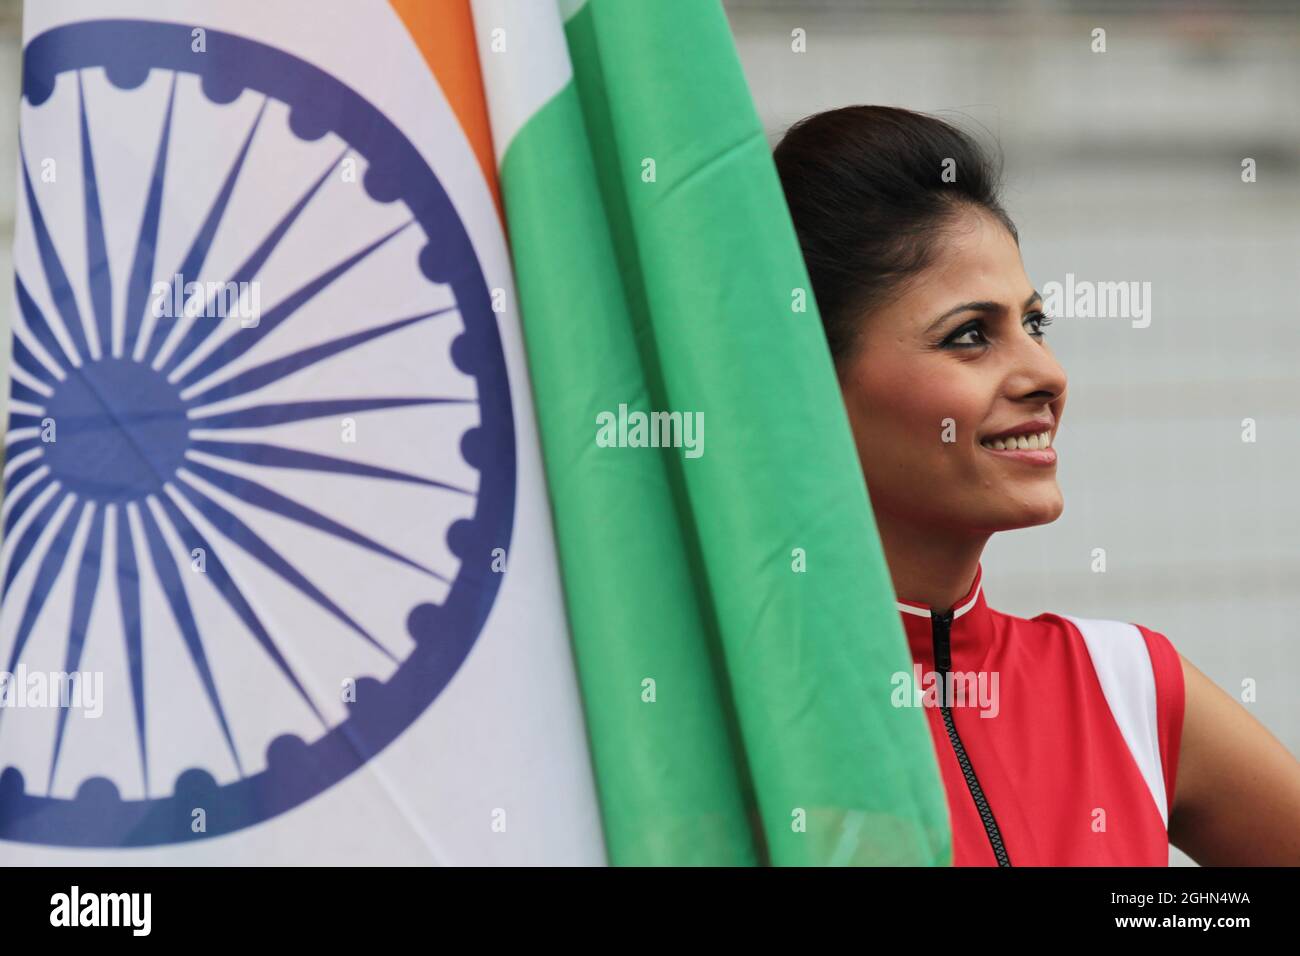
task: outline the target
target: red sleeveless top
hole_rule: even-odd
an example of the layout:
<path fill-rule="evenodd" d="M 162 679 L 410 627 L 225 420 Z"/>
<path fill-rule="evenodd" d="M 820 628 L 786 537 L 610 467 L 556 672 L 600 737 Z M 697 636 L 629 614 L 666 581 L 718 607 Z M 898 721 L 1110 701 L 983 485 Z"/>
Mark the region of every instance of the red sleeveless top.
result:
<path fill-rule="evenodd" d="M 956 865 L 1168 866 L 1168 813 L 1172 804 L 1184 710 L 1183 676 L 1177 652 L 1163 635 L 1138 625 L 1044 613 L 1028 620 L 992 610 L 984 600 L 981 565 L 969 592 L 948 613 L 934 614 L 925 605 L 898 601 L 914 664 L 915 697 L 926 710 L 949 804 Z"/>

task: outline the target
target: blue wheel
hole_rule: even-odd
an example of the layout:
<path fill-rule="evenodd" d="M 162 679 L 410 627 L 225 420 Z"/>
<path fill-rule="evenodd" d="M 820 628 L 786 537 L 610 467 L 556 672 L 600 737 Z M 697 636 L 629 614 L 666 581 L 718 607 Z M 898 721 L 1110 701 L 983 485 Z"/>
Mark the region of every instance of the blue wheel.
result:
<path fill-rule="evenodd" d="M 515 438 L 504 354 L 482 269 L 463 224 L 435 173 L 391 120 L 346 85 L 302 59 L 238 36 L 208 30 L 206 54 L 192 53 L 190 26 L 107 19 L 62 26 L 32 39 L 24 54 L 23 193 L 16 281 L 19 310 L 6 458 L 0 669 L 105 673 L 105 724 L 62 708 L 0 711 L 0 840 L 84 847 L 165 845 L 228 833 L 272 818 L 323 792 L 374 757 L 431 706 L 471 650 L 499 591 L 492 552 L 509 547 L 515 496 Z M 210 315 L 222 293 L 201 285 L 180 313 L 161 305 L 156 285 L 173 277 L 262 291 L 256 325 Z M 75 206 L 42 212 L 41 161 L 52 152 L 81 162 Z M 112 157 L 115 137 L 139 134 L 138 116 L 157 116 L 143 152 L 153 155 L 132 210 L 129 168 Z M 222 164 L 191 162 L 196 132 Z"/>

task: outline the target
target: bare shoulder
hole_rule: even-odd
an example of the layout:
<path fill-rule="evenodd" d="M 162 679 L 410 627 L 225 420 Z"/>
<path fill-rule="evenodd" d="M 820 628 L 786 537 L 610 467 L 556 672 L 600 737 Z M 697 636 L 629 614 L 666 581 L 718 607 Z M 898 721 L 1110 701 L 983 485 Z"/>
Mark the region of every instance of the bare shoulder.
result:
<path fill-rule="evenodd" d="M 1169 827 L 1170 841 L 1202 865 L 1300 865 L 1300 762 L 1240 703 L 1234 699 L 1179 654 L 1184 678 L 1185 708 L 1174 800 Z"/>

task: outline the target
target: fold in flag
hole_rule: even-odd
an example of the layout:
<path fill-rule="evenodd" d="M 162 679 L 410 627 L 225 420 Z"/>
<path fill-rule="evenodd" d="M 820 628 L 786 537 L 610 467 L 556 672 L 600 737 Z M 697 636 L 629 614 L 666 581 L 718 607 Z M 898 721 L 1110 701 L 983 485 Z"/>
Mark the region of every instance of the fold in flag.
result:
<path fill-rule="evenodd" d="M 872 515 L 793 230 L 720 6 L 716 2 L 357 0 L 345 4 L 180 2 L 45 0 L 26 8 L 13 337 L 0 576 L 0 862 L 824 864 L 948 864 L 952 845 L 934 751 L 922 714 L 891 706 L 891 677 L 910 665 Z"/>
<path fill-rule="evenodd" d="M 772 158 L 742 74 L 721 4 L 703 0 L 515 2 L 474 0 L 474 11 L 569 607 L 611 860 L 622 863 L 925 864 L 950 862 L 951 836 L 934 751 L 922 714 L 890 706 L 890 677 L 911 664 L 836 380 Z M 633 439 L 638 414 L 653 438 L 678 438 L 680 451 Z"/>

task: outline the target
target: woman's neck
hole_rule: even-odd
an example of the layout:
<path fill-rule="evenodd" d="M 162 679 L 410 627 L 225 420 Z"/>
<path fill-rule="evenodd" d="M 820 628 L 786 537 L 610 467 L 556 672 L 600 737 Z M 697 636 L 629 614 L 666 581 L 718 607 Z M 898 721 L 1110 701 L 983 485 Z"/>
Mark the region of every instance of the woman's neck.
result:
<path fill-rule="evenodd" d="M 989 534 L 949 534 L 930 526 L 919 526 L 885 513 L 876 513 L 876 522 L 895 591 L 899 599 L 924 605 L 938 611 L 950 610 L 967 593 L 974 579 Z"/>

